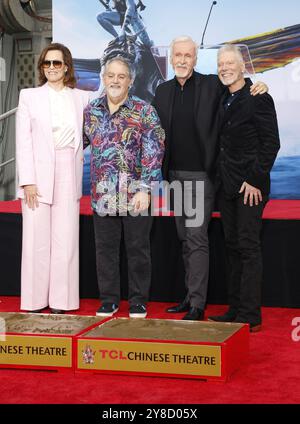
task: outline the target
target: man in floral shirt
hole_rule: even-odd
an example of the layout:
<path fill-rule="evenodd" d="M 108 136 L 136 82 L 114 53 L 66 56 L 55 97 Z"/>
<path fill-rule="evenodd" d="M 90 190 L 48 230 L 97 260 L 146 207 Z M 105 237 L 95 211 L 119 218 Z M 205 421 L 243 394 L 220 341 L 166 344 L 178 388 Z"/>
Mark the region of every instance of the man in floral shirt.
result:
<path fill-rule="evenodd" d="M 161 179 L 161 168 L 164 151 L 164 134 L 157 113 L 153 107 L 140 99 L 128 94 L 133 81 L 133 73 L 130 62 L 119 56 L 107 62 L 103 72 L 103 80 L 106 94 L 90 103 L 84 111 L 84 143 L 91 146 L 91 199 L 94 212 L 94 222 L 98 284 L 102 304 L 96 314 L 100 316 L 111 316 L 118 310 L 120 298 L 119 254 L 122 228 L 124 232 L 124 238 L 128 261 L 128 296 L 130 317 L 146 317 L 147 313 L 146 307 L 151 279 L 150 232 L 152 224 L 152 217 L 148 216 L 149 200 L 152 185 Z"/>

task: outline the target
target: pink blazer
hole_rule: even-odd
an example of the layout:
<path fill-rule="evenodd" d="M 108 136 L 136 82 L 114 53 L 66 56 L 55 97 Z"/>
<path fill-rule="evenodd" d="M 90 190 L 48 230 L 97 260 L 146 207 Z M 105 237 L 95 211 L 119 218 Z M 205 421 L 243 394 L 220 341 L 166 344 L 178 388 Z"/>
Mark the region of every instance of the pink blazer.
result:
<path fill-rule="evenodd" d="M 52 133 L 50 103 L 47 84 L 40 87 L 25 89 L 20 92 L 19 104 L 16 119 L 16 151 L 18 178 L 17 196 L 24 199 L 24 191 L 21 186 L 36 184 L 40 195 L 39 201 L 43 203 L 52 204 L 54 183 L 55 156 L 54 143 Z M 82 195 L 83 153 L 82 133 L 83 119 L 83 111 L 93 93 L 77 89 L 67 89 L 73 101 L 76 118 L 75 149 L 74 148 L 75 162 L 76 193 L 78 200 Z"/>

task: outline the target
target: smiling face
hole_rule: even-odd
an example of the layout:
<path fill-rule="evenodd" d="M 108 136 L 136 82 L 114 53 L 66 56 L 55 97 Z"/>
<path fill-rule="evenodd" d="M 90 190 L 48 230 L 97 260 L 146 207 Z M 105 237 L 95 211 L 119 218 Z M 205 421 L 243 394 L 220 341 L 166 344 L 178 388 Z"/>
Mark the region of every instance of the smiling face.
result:
<path fill-rule="evenodd" d="M 171 61 L 175 74 L 178 79 L 185 80 L 189 79 L 193 72 L 197 60 L 195 44 L 191 41 L 179 41 L 174 44 L 172 52 Z"/>
<path fill-rule="evenodd" d="M 126 65 L 121 62 L 116 60 L 108 64 L 103 75 L 103 81 L 106 91 L 108 98 L 113 101 L 118 100 L 124 100 L 128 95 L 129 89 L 132 82 L 130 78 L 129 71 Z"/>
<path fill-rule="evenodd" d="M 51 61 L 51 66 L 46 68 L 44 66 L 43 68 L 45 76 L 49 83 L 55 84 L 59 84 L 63 83 L 67 69 L 68 69 L 64 62 L 63 53 L 59 50 L 52 50 L 48 51 L 43 62 L 47 64 L 47 61 Z M 54 64 L 56 60 L 56 66 L 55 68 Z M 60 61 L 61 65 L 58 65 Z"/>
<path fill-rule="evenodd" d="M 244 83 L 244 78 L 245 64 L 241 59 L 236 52 L 232 51 L 224 51 L 219 54 L 218 59 L 218 74 L 221 81 L 224 85 L 234 89 L 239 89 L 239 86 Z"/>

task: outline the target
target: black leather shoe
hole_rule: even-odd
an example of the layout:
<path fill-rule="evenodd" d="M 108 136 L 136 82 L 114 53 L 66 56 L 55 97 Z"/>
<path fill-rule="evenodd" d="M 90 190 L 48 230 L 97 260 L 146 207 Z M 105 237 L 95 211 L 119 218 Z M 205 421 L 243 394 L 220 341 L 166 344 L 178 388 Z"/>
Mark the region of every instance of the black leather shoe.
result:
<path fill-rule="evenodd" d="M 232 322 L 244 324 L 249 324 L 250 330 L 250 332 L 260 332 L 262 327 L 261 322 L 257 323 L 253 323 L 247 322 L 244 320 L 240 320 L 238 317 Z"/>
<path fill-rule="evenodd" d="M 261 331 L 262 327 L 262 326 L 263 325 L 259 324 L 250 323 L 250 332 L 252 332 L 252 333 Z"/>
<path fill-rule="evenodd" d="M 27 313 L 40 313 L 44 310 L 42 309 L 36 309 L 38 310 L 27 311 Z"/>
<path fill-rule="evenodd" d="M 201 309 L 196 307 L 191 307 L 188 312 L 182 319 L 185 320 L 194 320 L 192 321 L 203 320 L 204 318 L 204 310 Z"/>
<path fill-rule="evenodd" d="M 185 312 L 189 311 L 190 307 L 189 303 L 187 303 L 184 301 L 179 304 L 172 307 L 167 308 L 166 311 L 166 312 L 171 313 L 178 313 Z"/>
<path fill-rule="evenodd" d="M 66 311 L 58 309 L 52 308 L 51 309 L 51 313 L 54 314 L 64 314 L 65 312 Z"/>
<path fill-rule="evenodd" d="M 234 311 L 229 309 L 224 315 L 214 316 L 209 316 L 208 319 L 209 321 L 222 322 L 232 322 L 236 319 L 237 313 Z"/>

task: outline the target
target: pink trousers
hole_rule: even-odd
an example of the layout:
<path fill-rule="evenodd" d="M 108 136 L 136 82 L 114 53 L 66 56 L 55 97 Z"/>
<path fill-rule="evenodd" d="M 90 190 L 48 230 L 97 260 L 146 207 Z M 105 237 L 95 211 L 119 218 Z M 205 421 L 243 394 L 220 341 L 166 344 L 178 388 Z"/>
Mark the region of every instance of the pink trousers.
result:
<path fill-rule="evenodd" d="M 52 205 L 40 203 L 38 208 L 33 211 L 22 200 L 23 228 L 21 281 L 21 309 L 30 311 L 47 307 L 65 310 L 74 310 L 79 308 L 79 202 L 76 195 L 74 156 L 74 149 L 56 150 L 55 179 L 53 201 Z"/>

